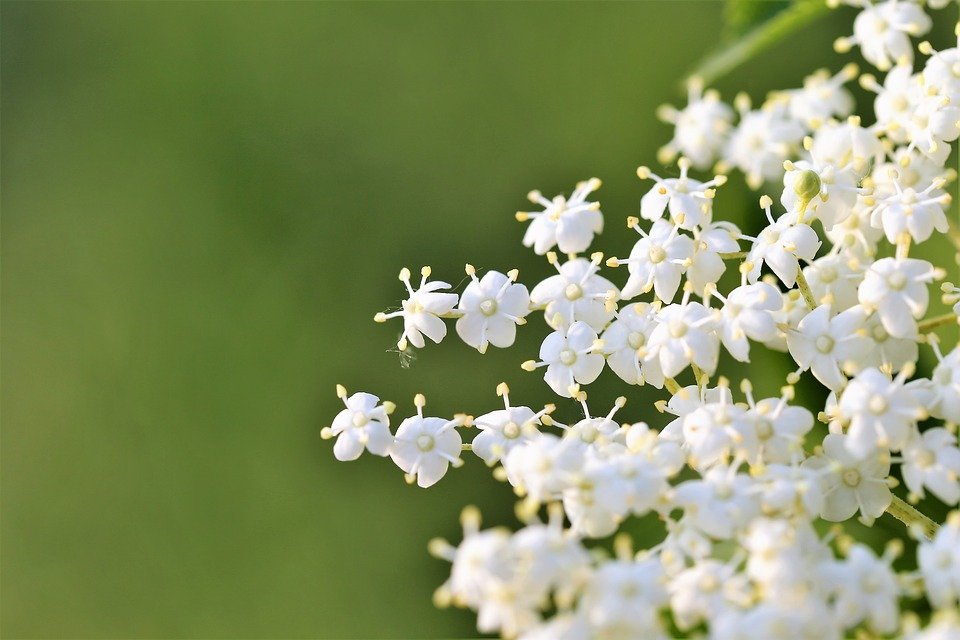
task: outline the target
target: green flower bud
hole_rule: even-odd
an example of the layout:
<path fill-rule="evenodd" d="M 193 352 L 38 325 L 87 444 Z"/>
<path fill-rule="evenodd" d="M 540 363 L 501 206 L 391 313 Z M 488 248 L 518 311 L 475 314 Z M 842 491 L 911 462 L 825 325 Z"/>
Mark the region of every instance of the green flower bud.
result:
<path fill-rule="evenodd" d="M 821 181 L 818 174 L 811 170 L 807 169 L 802 171 L 794 184 L 794 191 L 798 197 L 801 212 L 805 211 L 809 203 L 820 194 L 821 186 Z"/>

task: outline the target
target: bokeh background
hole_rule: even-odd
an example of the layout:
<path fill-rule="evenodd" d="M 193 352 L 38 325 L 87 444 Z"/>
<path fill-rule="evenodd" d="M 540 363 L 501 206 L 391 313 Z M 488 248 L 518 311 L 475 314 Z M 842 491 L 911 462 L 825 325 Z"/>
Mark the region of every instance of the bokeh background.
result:
<path fill-rule="evenodd" d="M 457 512 L 468 502 L 481 506 L 489 522 L 513 525 L 511 493 L 476 460 L 427 491 L 407 486 L 391 461 L 365 457 L 354 464 L 338 464 L 318 434 L 340 409 L 333 385 L 372 391 L 411 412 L 413 393 L 424 392 L 435 415 L 495 409 L 495 384 L 506 379 L 517 403 L 541 404 L 550 398 L 540 377 L 519 370 L 547 331 L 535 321 L 526 327 L 514 349 L 480 356 L 455 340 L 425 350 L 406 368 L 392 349 L 399 326 L 373 324 L 374 312 L 396 304 L 403 290 L 395 275 L 402 266 L 432 265 L 437 276 L 461 283 L 463 263 L 502 270 L 517 267 L 530 285 L 552 269 L 518 244 L 524 228 L 512 219 L 532 187 L 553 195 L 590 176 L 600 176 L 607 229 L 597 247 L 623 255 L 636 238 L 622 226 L 645 188 L 633 174 L 670 135 L 652 116 L 660 102 L 683 102 L 678 80 L 725 37 L 723 2 L 661 1 L 626 4 L 73 3 L 2 3 L 2 636 L 9 637 L 475 637 L 470 613 L 434 610 L 429 598 L 448 568 L 425 554 L 426 542 L 436 534 L 458 539 Z M 717 84 L 727 99 L 743 88 L 759 101 L 768 90 L 796 85 L 815 67 L 841 65 L 829 43 L 850 30 L 851 11 L 844 9 L 804 29 Z M 716 214 L 755 230 L 763 218 L 736 176 L 717 199 Z M 658 394 L 634 389 L 622 418 L 663 424 L 651 407 Z M 771 393 L 784 380 L 786 362 L 764 356 L 749 371 Z M 623 387 L 607 372 L 591 389 L 591 404 L 604 413 Z M 948 245 L 935 239 L 922 249 L 949 264 Z M 933 41 L 949 46 L 953 19 L 940 21 Z M 657 534 L 643 522 L 630 525 L 642 541 Z M 578 407 L 562 402 L 557 418 L 576 419 Z M 746 13 L 770 12 L 776 3 L 752 3 Z M 807 385 L 802 395 L 817 398 L 823 391 Z"/>

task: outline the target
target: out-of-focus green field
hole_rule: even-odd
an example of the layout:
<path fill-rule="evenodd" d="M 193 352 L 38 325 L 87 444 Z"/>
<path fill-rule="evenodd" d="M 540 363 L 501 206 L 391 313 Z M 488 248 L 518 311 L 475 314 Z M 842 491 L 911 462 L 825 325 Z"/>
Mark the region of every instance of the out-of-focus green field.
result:
<path fill-rule="evenodd" d="M 389 459 L 338 464 L 318 432 L 339 411 L 335 382 L 397 401 L 399 415 L 411 411 L 413 393 L 425 392 L 431 414 L 480 413 L 496 407 L 495 384 L 506 379 L 517 402 L 539 405 L 551 398 L 542 380 L 519 369 L 547 332 L 536 320 L 525 327 L 515 349 L 480 356 L 454 339 L 422 352 L 408 369 L 391 350 L 399 325 L 374 325 L 372 315 L 400 300 L 399 268 L 431 263 L 437 276 L 458 284 L 465 263 L 502 270 L 520 266 L 522 280 L 532 285 L 552 269 L 518 244 L 524 228 L 512 219 L 532 187 L 551 195 L 596 174 L 608 226 L 597 247 L 622 256 L 636 238 L 622 226 L 645 188 L 633 173 L 670 134 L 652 115 L 660 102 L 684 100 L 676 81 L 719 41 L 721 3 L 664 1 L 624 4 L 2 3 L 2 636 L 10 637 L 430 637 L 476 635 L 469 613 L 434 610 L 429 597 L 448 567 L 426 555 L 426 542 L 436 534 L 458 539 L 457 513 L 467 503 L 479 504 L 492 522 L 513 524 L 511 494 L 475 459 L 428 491 L 408 487 Z M 828 44 L 848 29 L 849 11 L 798 34 L 719 85 L 728 100 L 742 87 L 759 100 L 770 89 L 795 85 L 818 65 L 841 66 Z M 761 214 L 737 177 L 717 198 L 717 215 L 755 229 Z M 657 393 L 635 390 L 621 418 L 663 423 L 651 408 Z M 591 390 L 591 403 L 603 412 L 624 389 L 608 371 Z M 758 358 L 751 371 L 772 390 L 783 381 L 786 362 Z M 557 419 L 576 419 L 577 406 L 564 402 Z M 945 242 L 928 249 L 946 256 Z"/>

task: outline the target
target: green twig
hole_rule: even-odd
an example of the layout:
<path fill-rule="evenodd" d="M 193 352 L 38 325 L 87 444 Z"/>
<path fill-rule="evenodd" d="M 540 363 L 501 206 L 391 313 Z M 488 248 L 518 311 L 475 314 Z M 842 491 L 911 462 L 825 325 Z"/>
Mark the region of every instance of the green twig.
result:
<path fill-rule="evenodd" d="M 910 530 L 918 528 L 928 540 L 932 539 L 936 534 L 939 529 L 939 525 L 919 511 L 900 498 L 894 495 L 891 504 L 887 507 L 886 512 L 902 522 Z"/>
<path fill-rule="evenodd" d="M 939 327 L 956 323 L 958 319 L 957 315 L 953 313 L 948 313 L 937 316 L 921 321 L 918 325 L 918 329 L 919 333 L 925 333 L 933 330 Z"/>
<path fill-rule="evenodd" d="M 688 78 L 699 78 L 704 84 L 708 85 L 779 41 L 786 36 L 814 21 L 829 10 L 824 0 L 806 0 L 794 4 L 760 25 L 734 44 L 707 57 Z"/>

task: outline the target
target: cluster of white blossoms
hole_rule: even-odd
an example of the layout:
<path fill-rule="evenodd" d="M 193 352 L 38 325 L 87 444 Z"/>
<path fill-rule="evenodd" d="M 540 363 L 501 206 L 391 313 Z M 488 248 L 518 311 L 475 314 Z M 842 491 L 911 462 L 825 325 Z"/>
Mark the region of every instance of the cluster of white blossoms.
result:
<path fill-rule="evenodd" d="M 910 506 L 927 497 L 955 508 L 960 500 L 960 350 L 934 331 L 957 334 L 960 288 L 939 282 L 950 313 L 930 315 L 930 291 L 947 273 L 910 250 L 947 232 L 960 249 L 958 223 L 947 218 L 956 171 L 945 166 L 960 133 L 960 49 L 912 43 L 932 27 L 924 6 L 908 0 L 852 1 L 863 9 L 838 51 L 856 46 L 884 79 L 847 64 L 838 73 L 816 72 L 800 88 L 776 92 L 757 110 L 742 95 L 730 106 L 694 81 L 686 108 L 662 107 L 658 115 L 675 126 L 672 140 L 661 149 L 662 177 L 645 166 L 636 171 L 645 189 L 638 215 L 626 223 L 640 237 L 627 257 L 586 254 L 603 225 L 595 178 L 578 184 L 570 197 L 528 194 L 538 210 L 515 215 L 528 224 L 522 243 L 547 259 L 557 273 L 530 288 L 518 282 L 518 273 L 465 267 L 470 280 L 459 294 L 424 267 L 416 288 L 407 269 L 399 273 L 408 293 L 399 310 L 376 314 L 378 323 L 402 317 L 401 350 L 443 340 L 450 319 L 463 342 L 479 351 L 510 347 L 531 314 L 542 315 L 544 337 L 537 357 L 521 364 L 526 372 L 540 371 L 550 391 L 579 405 L 582 413 L 561 424 L 555 406 L 513 405 L 505 382 L 496 387 L 504 407 L 480 415 L 426 416 L 424 396 L 415 397 L 416 413 L 390 432 L 395 404 L 337 387 L 345 407 L 324 432 L 339 460 L 354 460 L 364 451 L 392 458 L 410 483 L 431 487 L 471 451 L 519 496 L 520 530 L 482 529 L 475 509 L 463 511 L 464 540 L 457 546 L 435 539 L 430 551 L 452 562 L 451 578 L 435 593 L 435 602 L 473 608 L 481 632 L 524 638 L 661 638 L 694 631 L 715 638 L 836 638 L 895 634 L 918 639 L 960 637 L 960 511 L 940 526 Z M 585 392 L 606 367 L 628 386 L 651 385 L 665 395 L 653 408 L 670 419 L 659 431 L 645 422 L 618 422 L 627 397 L 593 415 Z M 733 385 L 717 371 L 723 354 L 746 363 L 756 348 L 784 352 L 796 365 L 777 394 L 757 398 L 748 379 Z M 755 188 L 766 185 L 780 192 L 759 198 L 766 224 L 753 236 L 714 216 L 714 203 L 734 168 Z M 892 564 L 904 549 L 898 538 L 879 554 L 834 525 L 855 517 L 868 525 L 885 513 L 902 521 L 919 543 L 915 570 L 895 570 Z M 663 542 L 639 552 L 619 529 L 626 520 L 650 515 L 663 526 Z M 875 123 L 865 126 L 845 85 L 857 78 L 875 95 Z M 826 403 L 811 410 L 795 402 L 795 386 L 804 375 L 823 385 Z M 905 599 L 923 597 L 935 613 L 921 618 L 900 609 Z M 937 363 L 927 378 L 919 375 L 917 364 L 924 349 Z M 589 541 L 615 535 L 611 553 Z M 902 485 L 907 501 L 890 490 Z"/>

